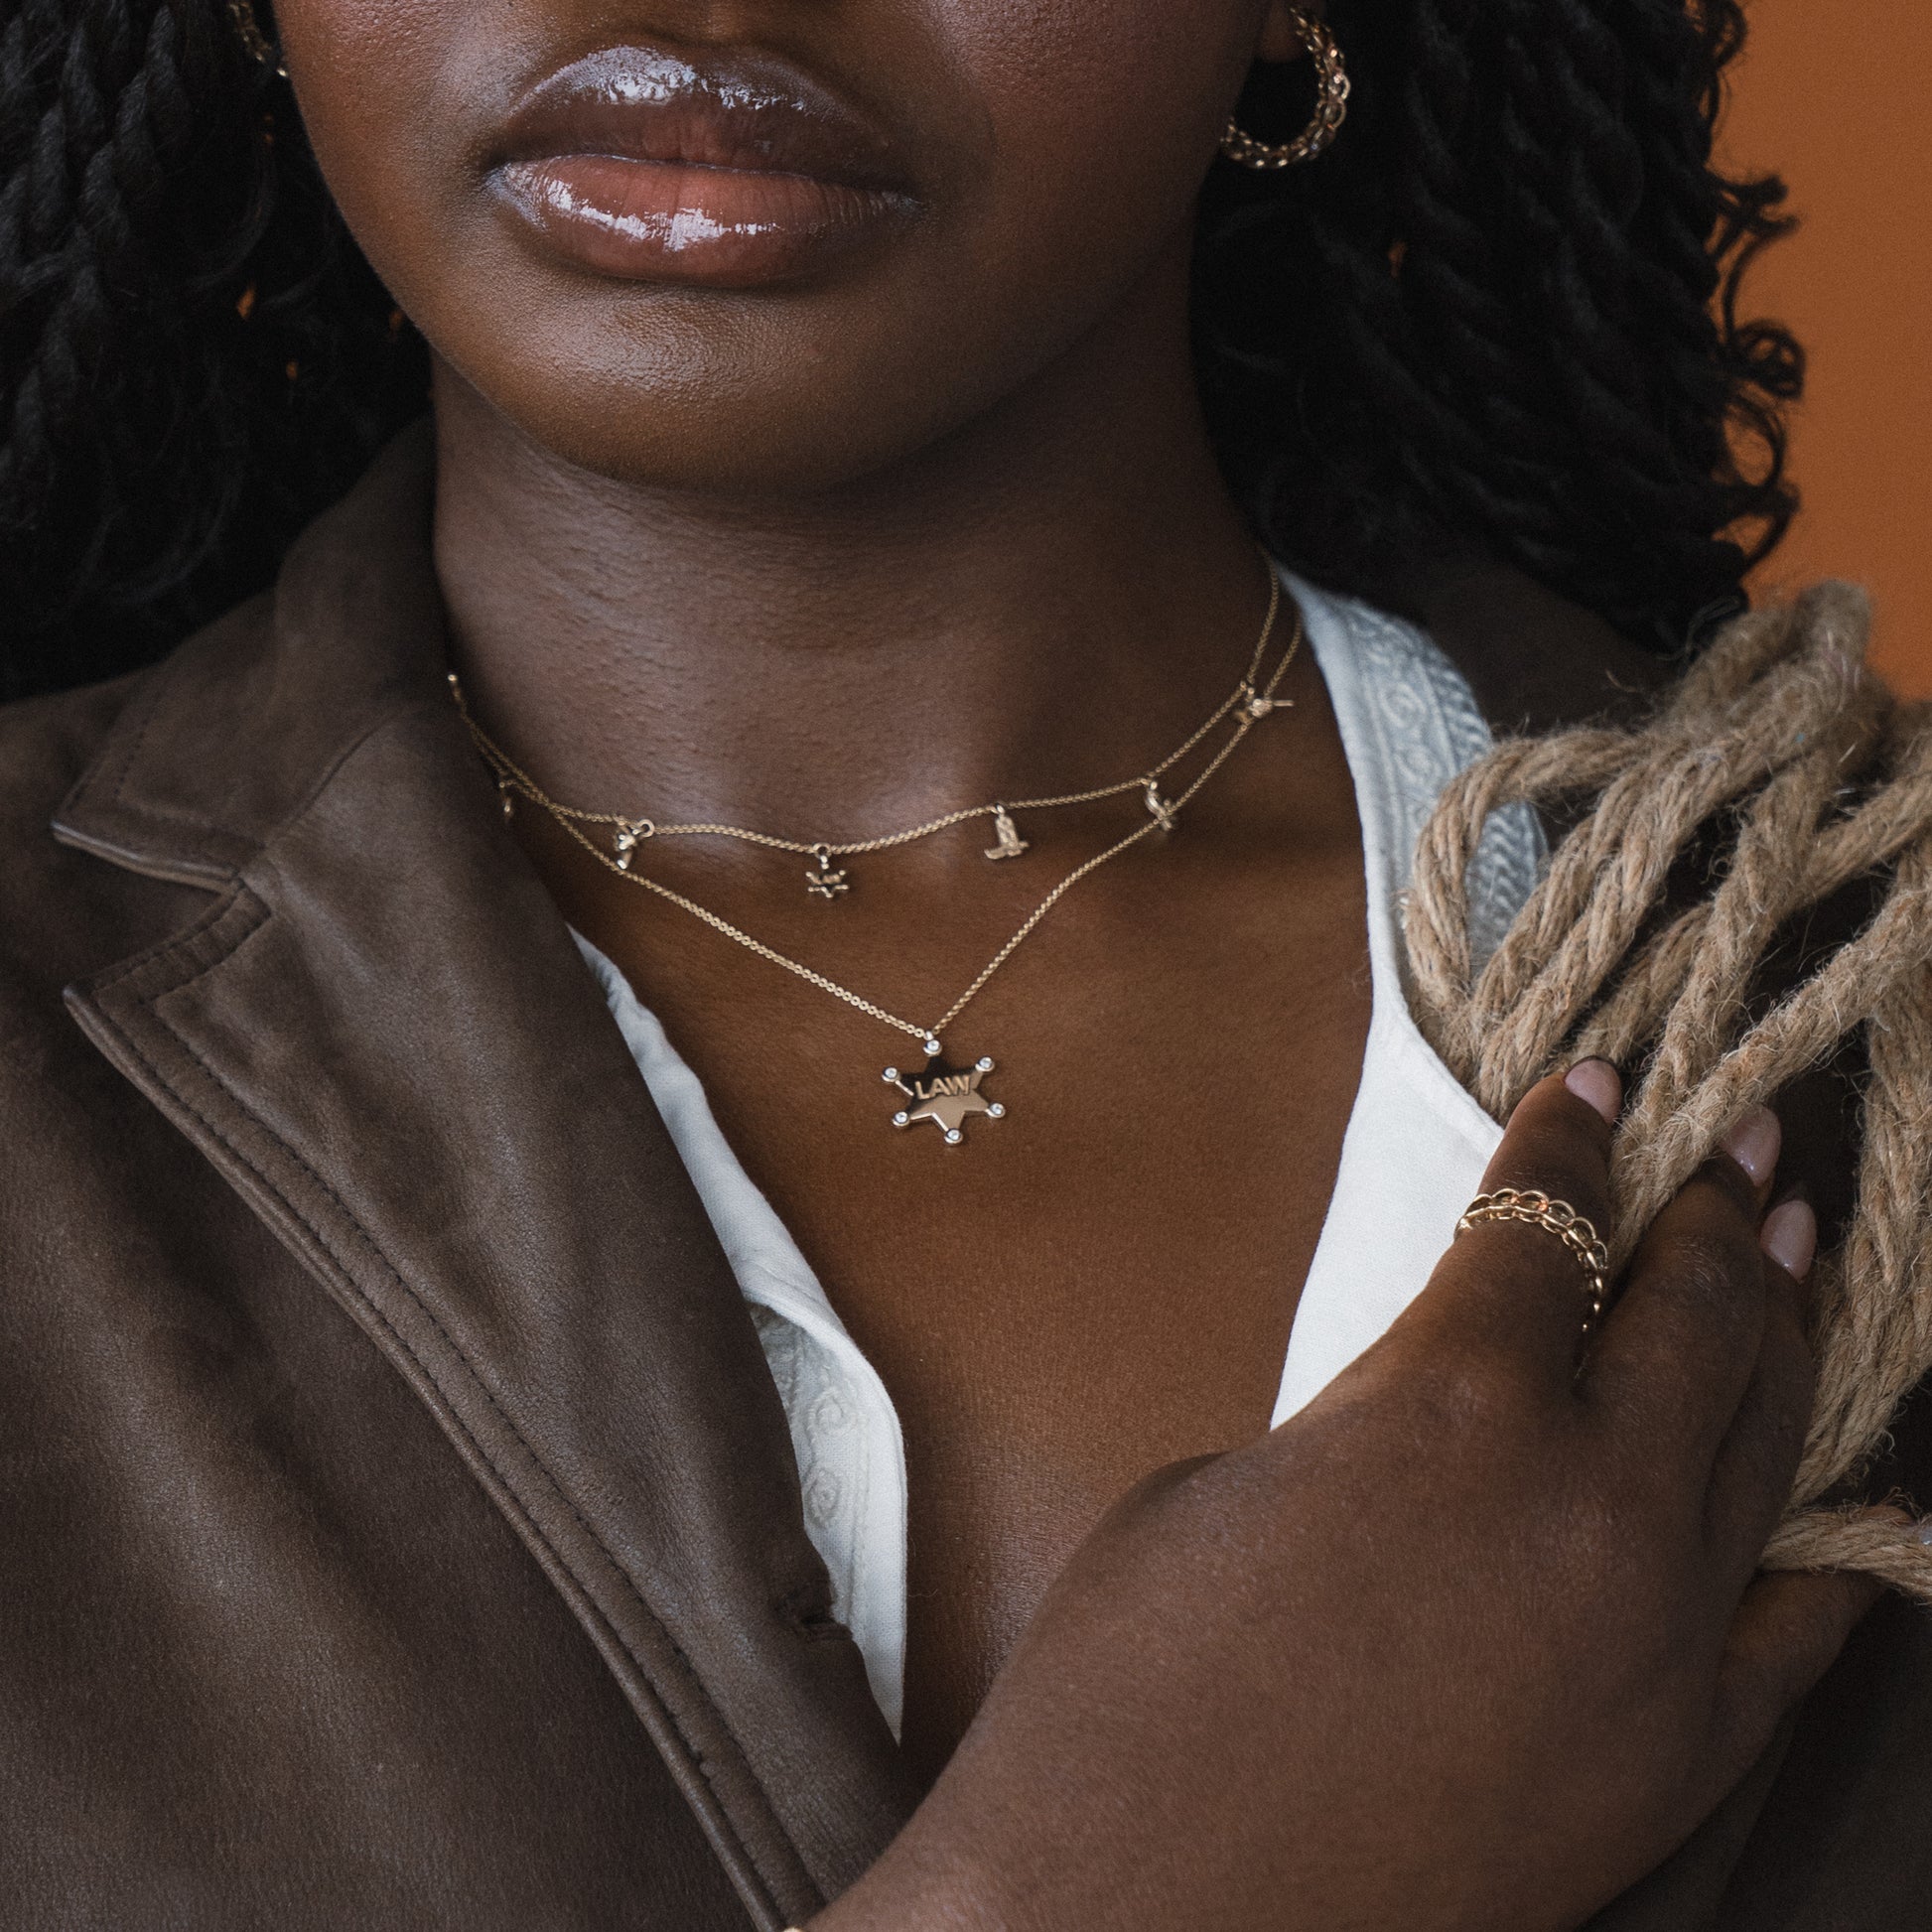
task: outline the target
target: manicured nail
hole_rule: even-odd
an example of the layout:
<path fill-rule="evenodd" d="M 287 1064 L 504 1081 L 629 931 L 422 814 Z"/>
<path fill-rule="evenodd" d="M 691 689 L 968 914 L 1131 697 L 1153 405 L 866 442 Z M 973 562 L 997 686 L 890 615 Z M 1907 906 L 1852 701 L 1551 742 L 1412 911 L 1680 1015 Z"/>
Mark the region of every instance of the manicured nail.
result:
<path fill-rule="evenodd" d="M 1622 1094 L 1621 1080 L 1616 1068 L 1606 1059 L 1592 1058 L 1576 1063 L 1565 1076 L 1565 1087 L 1596 1110 L 1606 1123 L 1614 1124 L 1620 1109 Z"/>
<path fill-rule="evenodd" d="M 1815 1214 L 1808 1203 L 1796 1199 L 1783 1202 L 1767 1216 L 1760 1231 L 1760 1245 L 1765 1253 L 1800 1282 L 1809 1274 L 1816 1252 L 1818 1231 Z"/>
<path fill-rule="evenodd" d="M 1776 1165 L 1781 1145 L 1781 1126 L 1777 1117 L 1768 1107 L 1760 1105 L 1750 1109 L 1731 1124 L 1720 1141 L 1721 1147 L 1746 1173 L 1754 1183 L 1761 1185 L 1769 1178 Z"/>

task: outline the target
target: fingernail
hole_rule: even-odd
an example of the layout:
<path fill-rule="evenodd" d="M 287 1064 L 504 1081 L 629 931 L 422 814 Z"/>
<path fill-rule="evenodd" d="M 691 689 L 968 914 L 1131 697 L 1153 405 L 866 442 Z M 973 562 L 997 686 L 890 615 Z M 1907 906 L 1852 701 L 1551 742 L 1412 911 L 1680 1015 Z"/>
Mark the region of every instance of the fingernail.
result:
<path fill-rule="evenodd" d="M 1802 1200 L 1789 1200 L 1774 1208 L 1766 1218 L 1760 1231 L 1760 1245 L 1765 1253 L 1800 1282 L 1809 1274 L 1816 1252 L 1818 1233 L 1816 1218 L 1811 1206 Z"/>
<path fill-rule="evenodd" d="M 1614 1124 L 1621 1106 L 1622 1088 L 1619 1073 L 1610 1062 L 1601 1058 L 1591 1058 L 1576 1063 L 1565 1076 L 1565 1086 L 1574 1094 L 1593 1107 L 1606 1123 Z"/>
<path fill-rule="evenodd" d="M 1781 1126 L 1777 1117 L 1768 1107 L 1760 1105 L 1750 1109 L 1731 1124 L 1720 1141 L 1721 1147 L 1746 1173 L 1754 1183 L 1763 1184 L 1774 1171 L 1781 1145 Z"/>

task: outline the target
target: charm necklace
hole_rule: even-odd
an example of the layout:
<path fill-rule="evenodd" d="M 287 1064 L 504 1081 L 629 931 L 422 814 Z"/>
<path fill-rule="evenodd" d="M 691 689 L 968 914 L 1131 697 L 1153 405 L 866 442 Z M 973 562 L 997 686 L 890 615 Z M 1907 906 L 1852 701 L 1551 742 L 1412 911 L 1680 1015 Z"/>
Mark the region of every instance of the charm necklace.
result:
<path fill-rule="evenodd" d="M 1272 567 L 1269 615 L 1247 675 L 1205 724 L 1166 760 L 1139 778 L 1078 794 L 956 811 L 897 835 L 851 844 L 793 842 L 722 825 L 657 826 L 624 842 L 623 833 L 639 822 L 569 808 L 550 798 L 483 731 L 475 720 L 455 672 L 447 680 L 461 716 L 499 788 L 507 817 L 519 795 L 538 807 L 607 870 L 678 907 L 743 947 L 858 1011 L 919 1041 L 929 1060 L 917 1074 L 888 1066 L 882 1077 L 907 1100 L 891 1118 L 897 1128 L 931 1120 L 948 1146 L 962 1145 L 967 1117 L 1003 1118 L 1005 1107 L 981 1094 L 980 1083 L 996 1064 L 986 1055 L 965 1066 L 946 1062 L 940 1038 L 1071 887 L 1156 832 L 1172 833 L 1179 813 L 1209 781 L 1257 723 L 1294 702 L 1275 695 L 1299 652 L 1305 631 L 1299 611 L 1289 645 L 1264 685 L 1258 682 L 1262 660 L 1278 615 L 1282 591 Z M 830 899 L 845 890 L 843 874 L 829 863 L 836 857 L 888 849 L 993 812 L 998 843 L 985 856 L 998 861 L 1026 852 L 1010 813 L 1098 800 L 1142 789 L 1148 816 L 1134 830 L 1073 869 L 1051 889 L 945 1012 L 930 1027 L 914 1024 L 768 945 L 683 894 L 632 869 L 635 847 L 647 836 L 712 833 L 781 850 L 810 853 L 815 861 L 811 890 Z M 1231 715 L 1233 728 L 1199 772 L 1172 799 L 1161 795 L 1157 780 Z M 608 847 L 584 827 L 619 826 L 618 840 Z"/>
<path fill-rule="evenodd" d="M 465 712 L 466 723 L 492 771 L 508 817 L 518 796 L 581 828 L 607 828 L 615 869 L 627 873 L 640 848 L 652 841 L 685 837 L 716 837 L 809 857 L 815 862 L 805 873 L 808 893 L 829 902 L 852 890 L 848 870 L 832 862 L 898 848 L 976 818 L 990 818 L 995 844 L 984 850 L 988 861 L 1012 860 L 1027 852 L 1030 843 L 1019 835 L 1015 814 L 1082 805 L 1138 791 L 1156 819 L 1166 807 L 1158 781 L 1198 747 L 1230 715 L 1243 711 L 1255 720 L 1265 717 L 1275 702 L 1258 684 L 1261 668 L 1280 617 L 1283 587 L 1271 560 L 1265 557 L 1269 588 L 1268 610 L 1246 671 L 1233 690 L 1181 744 L 1158 763 L 1132 777 L 1084 791 L 960 808 L 897 832 L 859 841 L 793 839 L 720 822 L 681 823 L 585 810 L 548 797 Z M 1302 621 L 1298 610 L 1296 645 Z"/>

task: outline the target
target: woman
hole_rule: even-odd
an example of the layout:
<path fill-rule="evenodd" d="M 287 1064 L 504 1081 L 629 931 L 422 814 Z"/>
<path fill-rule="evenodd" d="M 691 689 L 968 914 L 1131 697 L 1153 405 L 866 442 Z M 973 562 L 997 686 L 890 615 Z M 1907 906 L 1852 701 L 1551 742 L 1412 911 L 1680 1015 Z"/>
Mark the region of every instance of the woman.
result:
<path fill-rule="evenodd" d="M 1776 334 L 1710 320 L 1725 266 L 1775 229 L 1775 193 L 1708 170 L 1735 9 L 851 0 L 822 7 L 36 0 L 0 42 L 11 428 L 3 451 L 26 686 L 102 673 L 214 620 L 155 670 L 8 712 L 8 1889 L 15 1923 L 1250 1926 L 1696 1924 L 1775 1869 L 1746 1840 L 1770 1799 L 1788 1713 L 1871 1599 L 1842 1576 L 1751 1577 L 1792 1485 L 1812 1379 L 1798 1287 L 1817 1216 L 1779 1175 L 1780 1124 L 1751 1107 L 1651 1228 L 1606 1310 L 1607 1158 L 1621 1087 L 1604 1058 L 1534 1084 L 1505 1138 L 1430 1052 L 1401 980 L 1395 910 L 1417 831 L 1493 727 L 1643 713 L 1789 511 L 1774 402 L 1794 385 Z M 1476 858 L 1471 938 L 1489 950 L 1537 877 L 1545 829 L 1517 804 Z M 1849 1175 L 1843 1146 L 1786 1161 L 1823 1200 Z M 1904 1625 L 1862 1684 L 1915 1683 Z M 1753 425 L 1774 459 L 1753 483 L 1726 452 Z M 1896 1897 L 1895 1872 L 1866 1885 L 1866 1924 Z"/>

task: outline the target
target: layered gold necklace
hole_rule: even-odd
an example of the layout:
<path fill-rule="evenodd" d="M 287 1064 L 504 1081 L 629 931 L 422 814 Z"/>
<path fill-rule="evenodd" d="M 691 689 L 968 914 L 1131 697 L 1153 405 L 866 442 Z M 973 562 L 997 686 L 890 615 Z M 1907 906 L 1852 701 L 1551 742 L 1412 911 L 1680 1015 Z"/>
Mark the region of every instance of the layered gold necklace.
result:
<path fill-rule="evenodd" d="M 478 724 L 455 672 L 448 679 L 458 710 L 497 787 L 505 818 L 513 815 L 519 797 L 545 812 L 569 837 L 620 878 L 673 904 L 736 943 L 867 1016 L 920 1042 L 928 1063 L 917 1073 L 887 1067 L 883 1077 L 905 1101 L 891 1117 L 899 1129 L 930 1120 L 950 1147 L 963 1144 L 965 1120 L 977 1115 L 1002 1119 L 1006 1107 L 982 1093 L 982 1081 L 997 1065 L 990 1055 L 957 1065 L 945 1057 L 942 1036 L 1071 887 L 1153 834 L 1173 832 L 1180 814 L 1261 720 L 1293 704 L 1276 696 L 1306 634 L 1298 609 L 1291 637 L 1271 672 L 1263 673 L 1283 603 L 1280 579 L 1268 561 L 1269 607 L 1248 667 L 1228 697 L 1166 759 L 1136 775 L 1104 786 L 1045 797 L 1010 799 L 954 810 L 897 832 L 859 841 L 789 838 L 719 822 L 678 822 L 571 807 L 553 798 Z M 637 870 L 637 854 L 654 841 L 684 837 L 718 838 L 809 857 L 807 892 L 830 904 L 852 891 L 848 870 L 833 862 L 899 848 L 975 819 L 987 819 L 995 842 L 983 852 L 990 862 L 1012 861 L 1030 850 L 1016 815 L 1092 803 L 1139 792 L 1143 815 L 1134 828 L 1061 878 L 938 1019 L 927 1027 L 909 1021 L 758 939 L 708 907 Z M 1227 729 L 1196 774 L 1169 796 L 1161 782 L 1224 725 Z"/>

